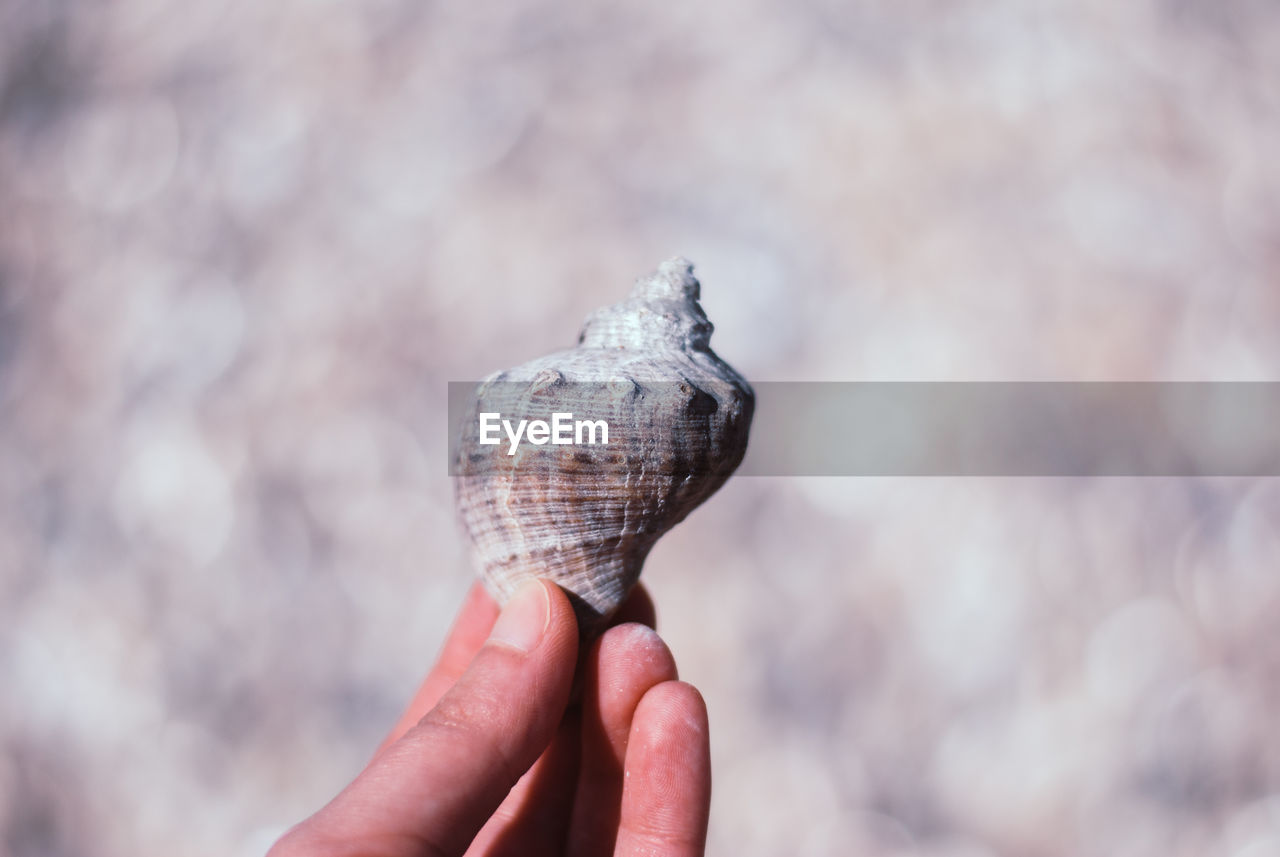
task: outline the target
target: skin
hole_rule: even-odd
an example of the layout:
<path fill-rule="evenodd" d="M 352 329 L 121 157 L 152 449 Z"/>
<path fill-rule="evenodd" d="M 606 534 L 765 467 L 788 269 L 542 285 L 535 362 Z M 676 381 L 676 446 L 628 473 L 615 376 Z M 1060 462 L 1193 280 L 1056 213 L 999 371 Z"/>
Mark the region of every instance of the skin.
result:
<path fill-rule="evenodd" d="M 445 857 L 449 855 L 676 857 L 703 855 L 710 799 L 710 766 L 707 712 L 699 692 L 677 679 L 675 659 L 655 631 L 652 600 L 638 588 L 611 627 L 579 658 L 577 625 L 566 595 L 551 582 L 537 581 L 522 588 L 502 612 L 478 584 L 471 589 L 439 657 L 406 711 L 364 771 L 324 808 L 289 831 L 267 856 Z M 576 672 L 580 677 L 581 700 L 570 705 Z"/>

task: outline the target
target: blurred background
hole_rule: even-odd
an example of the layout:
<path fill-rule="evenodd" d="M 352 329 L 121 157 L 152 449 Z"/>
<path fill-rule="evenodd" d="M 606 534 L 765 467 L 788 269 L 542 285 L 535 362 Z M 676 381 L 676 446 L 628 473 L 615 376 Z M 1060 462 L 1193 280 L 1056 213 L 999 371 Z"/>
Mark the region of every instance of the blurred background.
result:
<path fill-rule="evenodd" d="M 559 4 L 549 2 L 0 0 L 0 850 L 6 855 L 254 855 L 337 792 L 363 765 L 429 665 L 471 578 L 454 522 L 445 446 L 445 387 L 573 343 L 582 318 L 670 255 L 695 261 L 718 352 L 752 380 L 1280 380 L 1280 7 L 1265 0 L 956 0 Z M 716 777 L 709 851 L 715 855 L 1258 857 L 1280 854 L 1280 486 L 1275 479 L 800 479 L 737 478 L 656 547 L 645 570 L 665 638 L 710 705 Z"/>

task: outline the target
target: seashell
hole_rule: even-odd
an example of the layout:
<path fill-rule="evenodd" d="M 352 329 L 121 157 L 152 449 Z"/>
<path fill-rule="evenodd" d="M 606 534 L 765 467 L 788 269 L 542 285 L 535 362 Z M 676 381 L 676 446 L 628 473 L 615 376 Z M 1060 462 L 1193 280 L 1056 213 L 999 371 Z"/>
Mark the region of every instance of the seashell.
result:
<path fill-rule="evenodd" d="M 744 456 L 755 402 L 751 386 L 708 347 L 713 327 L 698 303 L 700 286 L 687 259 L 674 258 L 637 282 L 627 301 L 592 312 L 584 324 L 576 346 L 492 375 L 480 385 L 460 424 L 454 462 L 458 516 L 471 541 L 473 561 L 489 592 L 502 604 L 526 579 L 552 578 L 570 595 L 584 638 L 597 634 L 629 594 L 654 543 L 726 482 Z M 538 443 L 533 437 L 533 419 L 556 424 L 555 414 L 571 415 L 575 428 Z M 493 444 L 494 413 L 506 420 L 499 443 Z M 600 419 L 606 424 L 607 442 L 596 441 Z M 528 438 L 519 432 L 521 419 L 530 421 Z M 576 430 L 584 421 L 592 434 Z"/>

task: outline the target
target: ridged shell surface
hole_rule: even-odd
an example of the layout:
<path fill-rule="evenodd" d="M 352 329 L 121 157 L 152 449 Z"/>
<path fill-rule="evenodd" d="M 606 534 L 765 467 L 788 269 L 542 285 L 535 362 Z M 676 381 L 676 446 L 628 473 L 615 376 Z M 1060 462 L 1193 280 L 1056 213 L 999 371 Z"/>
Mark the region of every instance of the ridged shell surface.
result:
<path fill-rule="evenodd" d="M 698 304 L 699 288 L 690 263 L 677 257 L 638 281 L 627 301 L 594 312 L 583 325 L 577 346 L 490 376 L 480 385 L 461 425 L 456 450 L 456 497 L 460 521 L 470 539 L 474 562 L 490 593 L 502 604 L 526 580 L 540 577 L 555 580 L 571 596 L 584 637 L 598 633 L 629 594 L 655 541 L 725 483 L 745 453 L 755 399 L 748 383 L 709 349 L 712 326 Z M 514 425 L 520 419 L 551 421 L 555 413 L 607 424 L 608 443 L 543 444 L 481 443 L 481 414 L 499 413 Z"/>

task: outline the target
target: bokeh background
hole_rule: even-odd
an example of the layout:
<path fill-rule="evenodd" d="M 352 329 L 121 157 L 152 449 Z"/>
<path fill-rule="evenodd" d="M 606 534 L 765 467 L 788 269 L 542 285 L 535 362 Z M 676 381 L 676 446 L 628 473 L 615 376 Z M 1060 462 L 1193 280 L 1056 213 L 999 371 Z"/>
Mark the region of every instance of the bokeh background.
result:
<path fill-rule="evenodd" d="M 1280 7 L 1266 0 L 850 0 L 565 4 L 547 2 L 0 0 L 0 850 L 6 855 L 254 855 L 338 790 L 363 764 L 427 668 L 471 579 L 453 517 L 444 446 L 446 386 L 572 343 L 581 319 L 662 259 L 681 253 L 696 262 L 719 353 L 754 380 L 1280 380 Z M 737 478 L 658 546 L 645 570 L 664 634 L 711 707 L 715 780 L 712 855 L 1266 857 L 1280 853 L 1280 485 L 1274 480 Z"/>

